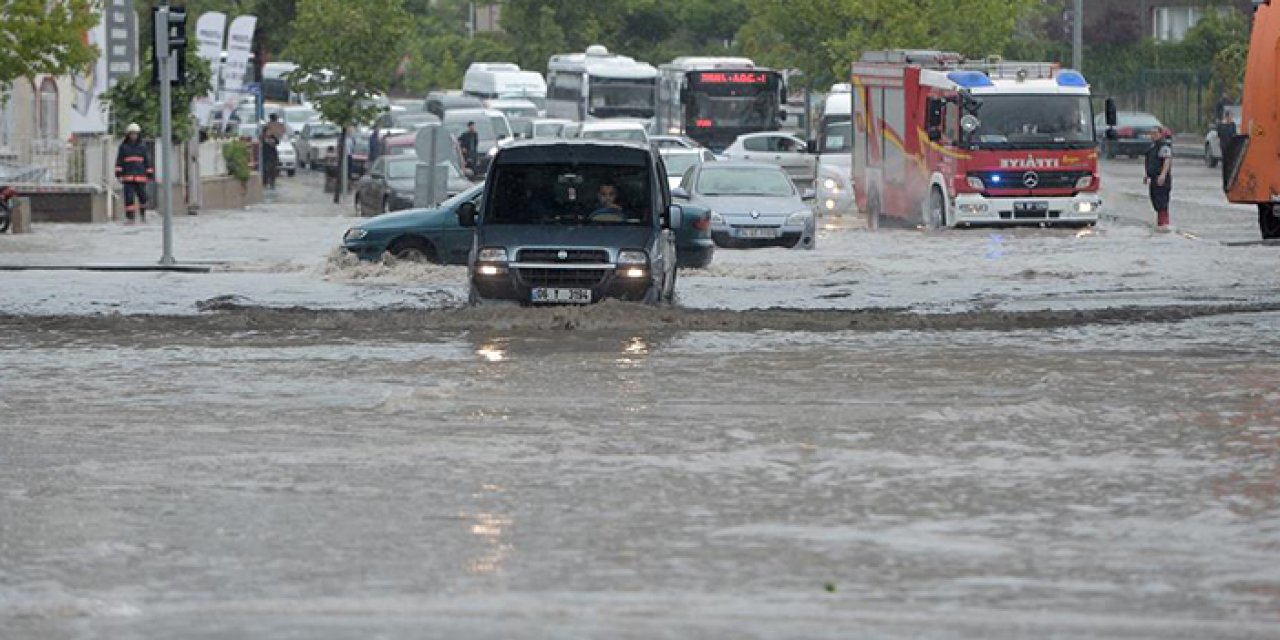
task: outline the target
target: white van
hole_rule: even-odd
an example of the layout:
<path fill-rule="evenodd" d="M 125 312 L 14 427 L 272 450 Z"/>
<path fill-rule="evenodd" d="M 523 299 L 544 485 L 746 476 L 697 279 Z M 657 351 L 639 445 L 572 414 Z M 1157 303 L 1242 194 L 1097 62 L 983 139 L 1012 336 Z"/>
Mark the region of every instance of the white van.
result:
<path fill-rule="evenodd" d="M 489 101 L 504 99 L 523 99 L 534 103 L 538 110 L 538 115 L 544 115 L 546 107 L 547 85 L 542 75 L 536 72 L 523 70 L 513 63 L 481 63 L 471 63 L 464 77 L 463 93 L 480 99 L 488 105 Z"/>
<path fill-rule="evenodd" d="M 817 195 L 816 208 L 820 215 L 853 215 L 856 211 L 852 170 L 853 125 L 852 120 L 852 93 L 841 90 L 841 85 L 835 85 L 824 101 L 822 115 L 818 130 L 816 143 L 817 163 L 815 190 Z"/>

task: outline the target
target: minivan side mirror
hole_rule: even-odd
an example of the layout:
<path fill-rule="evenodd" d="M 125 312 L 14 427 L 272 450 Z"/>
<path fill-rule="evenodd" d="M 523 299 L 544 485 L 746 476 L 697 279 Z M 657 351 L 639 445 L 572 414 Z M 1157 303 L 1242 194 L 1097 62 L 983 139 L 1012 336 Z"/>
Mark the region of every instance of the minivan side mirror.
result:
<path fill-rule="evenodd" d="M 458 208 L 456 213 L 460 227 L 469 228 L 476 226 L 477 209 L 473 202 L 464 202 Z"/>
<path fill-rule="evenodd" d="M 666 217 L 666 227 L 672 229 L 680 229 L 683 225 L 683 219 L 684 209 L 679 205 L 671 205 L 668 209 Z"/>

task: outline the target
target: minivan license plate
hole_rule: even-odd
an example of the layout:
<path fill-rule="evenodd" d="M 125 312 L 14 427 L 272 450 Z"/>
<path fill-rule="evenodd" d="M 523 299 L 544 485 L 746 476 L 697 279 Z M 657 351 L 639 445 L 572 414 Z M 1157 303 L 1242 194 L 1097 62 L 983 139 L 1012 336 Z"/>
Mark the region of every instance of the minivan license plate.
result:
<path fill-rule="evenodd" d="M 564 304 L 590 304 L 592 300 L 592 290 L 576 288 L 532 288 L 531 293 L 531 301 L 535 303 Z"/>

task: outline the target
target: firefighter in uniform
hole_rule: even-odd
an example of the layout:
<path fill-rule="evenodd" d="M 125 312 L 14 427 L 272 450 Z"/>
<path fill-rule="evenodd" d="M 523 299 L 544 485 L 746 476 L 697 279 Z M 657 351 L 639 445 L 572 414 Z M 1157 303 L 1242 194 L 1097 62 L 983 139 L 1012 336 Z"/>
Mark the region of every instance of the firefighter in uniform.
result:
<path fill-rule="evenodd" d="M 115 167 L 116 176 L 123 186 L 126 219 L 131 222 L 136 218 L 144 222 L 147 200 L 147 185 L 154 176 L 154 169 L 146 146 L 141 139 L 141 127 L 134 122 L 126 127 L 126 137 L 119 147 Z"/>
<path fill-rule="evenodd" d="M 1157 229 L 1168 230 L 1170 223 L 1169 205 L 1171 200 L 1173 152 L 1172 143 L 1160 128 L 1152 129 L 1151 137 L 1153 144 L 1146 154 L 1144 184 L 1149 185 L 1149 193 L 1152 205 L 1157 215 Z"/>

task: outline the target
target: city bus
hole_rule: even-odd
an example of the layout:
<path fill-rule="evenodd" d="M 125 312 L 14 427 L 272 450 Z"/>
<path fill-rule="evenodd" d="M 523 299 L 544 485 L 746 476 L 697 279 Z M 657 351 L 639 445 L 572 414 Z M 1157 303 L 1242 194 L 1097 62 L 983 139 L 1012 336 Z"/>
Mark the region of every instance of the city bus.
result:
<path fill-rule="evenodd" d="M 624 56 L 611 54 L 603 45 L 592 45 L 583 53 L 553 55 L 549 60 L 547 76 L 548 90 L 546 109 L 548 117 L 565 119 L 577 122 L 597 119 L 618 118 L 640 119 L 648 123 L 654 116 L 654 89 L 658 72 L 652 65 Z"/>
<path fill-rule="evenodd" d="M 785 113 L 781 108 L 786 102 L 786 89 L 780 73 L 769 69 L 759 68 L 749 58 L 731 57 L 682 57 L 660 67 L 655 100 L 656 105 L 655 132 L 687 136 L 712 150 L 719 151 L 730 145 L 741 134 L 778 130 Z"/>

